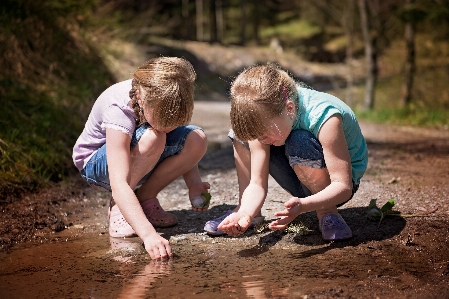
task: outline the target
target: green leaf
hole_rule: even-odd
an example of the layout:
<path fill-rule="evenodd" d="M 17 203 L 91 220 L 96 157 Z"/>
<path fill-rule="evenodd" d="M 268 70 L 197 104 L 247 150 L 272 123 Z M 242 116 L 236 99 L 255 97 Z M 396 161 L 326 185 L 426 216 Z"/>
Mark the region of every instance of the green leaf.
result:
<path fill-rule="evenodd" d="M 211 198 L 212 197 L 210 193 L 206 192 L 202 192 L 204 193 L 201 193 L 201 197 L 202 195 L 206 200 L 203 206 L 204 207 L 208 206 L 210 202 Z"/>
<path fill-rule="evenodd" d="M 382 206 L 381 211 L 384 213 L 389 213 L 393 212 L 392 209 L 396 203 L 394 200 L 395 199 L 390 199 L 389 201 Z"/>
<path fill-rule="evenodd" d="M 367 218 L 371 220 L 379 220 L 378 227 L 381 223 L 385 216 L 390 215 L 400 215 L 400 213 L 396 211 L 393 211 L 392 209 L 396 203 L 392 197 L 390 200 L 385 203 L 382 207 L 383 208 L 379 208 L 376 203 L 376 199 L 371 199 L 367 212 Z"/>

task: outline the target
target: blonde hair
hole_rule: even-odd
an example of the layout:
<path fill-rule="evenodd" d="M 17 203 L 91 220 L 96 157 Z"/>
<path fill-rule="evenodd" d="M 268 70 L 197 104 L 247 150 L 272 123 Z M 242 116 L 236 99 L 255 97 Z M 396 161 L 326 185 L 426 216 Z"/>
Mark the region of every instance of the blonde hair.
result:
<path fill-rule="evenodd" d="M 184 59 L 175 57 L 158 57 L 149 60 L 137 69 L 133 76 L 132 84 L 132 88 L 129 94 L 131 100 L 131 104 L 136 116 L 138 125 L 146 122 L 142 108 L 147 108 L 151 109 L 154 123 L 161 128 L 177 127 L 189 123 L 193 114 L 194 98 L 194 82 L 196 78 L 196 74 L 191 63 Z M 144 106 L 140 107 L 137 94 L 137 90 L 139 90 L 140 98 Z"/>
<path fill-rule="evenodd" d="M 232 84 L 230 92 L 231 98 L 231 110 L 230 115 L 232 128 L 236 137 L 243 141 L 258 139 L 267 132 L 266 121 L 281 114 L 284 109 L 287 100 L 293 99 L 298 96 L 294 80 L 287 72 L 273 65 L 263 65 L 250 67 L 239 74 Z M 297 101 L 294 101 L 296 107 Z"/>

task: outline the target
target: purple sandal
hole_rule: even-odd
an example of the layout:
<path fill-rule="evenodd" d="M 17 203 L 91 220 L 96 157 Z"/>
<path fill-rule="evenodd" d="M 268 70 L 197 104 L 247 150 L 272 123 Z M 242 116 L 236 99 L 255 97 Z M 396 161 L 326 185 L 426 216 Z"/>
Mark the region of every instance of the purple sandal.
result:
<path fill-rule="evenodd" d="M 339 214 L 326 214 L 320 219 L 319 224 L 319 228 L 322 233 L 322 238 L 327 241 L 342 240 L 347 239 L 352 237 L 352 232 L 350 228 Z"/>
<path fill-rule="evenodd" d="M 234 212 L 232 210 L 228 210 L 225 214 L 215 219 L 214 219 L 207 221 L 204 227 L 204 232 L 205 230 L 208 234 L 217 236 L 227 234 L 223 231 L 217 229 L 218 225 L 227 217 Z"/>

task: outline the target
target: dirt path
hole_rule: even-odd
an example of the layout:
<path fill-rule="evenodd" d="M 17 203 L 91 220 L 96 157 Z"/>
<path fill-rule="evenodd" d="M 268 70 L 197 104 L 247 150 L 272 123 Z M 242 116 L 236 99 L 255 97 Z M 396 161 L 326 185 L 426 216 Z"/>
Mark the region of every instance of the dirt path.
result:
<path fill-rule="evenodd" d="M 343 298 L 372 298 L 378 297 L 413 298 L 449 298 L 449 185 L 449 132 L 362 123 L 362 129 L 369 143 L 370 160 L 368 170 L 356 195 L 350 202 L 341 208 L 341 213 L 353 229 L 354 236 L 351 240 L 328 244 L 321 240 L 315 215 L 308 213 L 297 218 L 310 229 L 307 235 L 265 231 L 261 233 L 250 231 L 240 238 L 217 237 L 213 238 L 204 234 L 202 229 L 206 221 L 220 215 L 237 203 L 237 184 L 231 147 L 227 137 L 229 104 L 225 103 L 198 102 L 196 106 L 193 122 L 204 127 L 209 137 L 210 149 L 200 164 L 201 174 L 212 186 L 211 192 L 213 196 L 211 206 L 207 212 L 200 214 L 191 211 L 187 196 L 187 190 L 181 180 L 177 180 L 159 195 L 162 206 L 179 217 L 179 226 L 157 230 L 171 242 L 179 258 L 190 256 L 187 263 L 200 263 L 205 254 L 191 256 L 192 252 L 214 251 L 220 257 L 231 254 L 231 261 L 235 254 L 243 259 L 233 266 L 237 268 L 251 258 L 257 258 L 260 263 L 273 263 L 274 255 L 279 263 L 287 263 L 282 271 L 310 279 L 306 293 L 309 298 L 326 298 L 338 295 Z M 37 194 L 31 194 L 16 202 L 2 206 L 0 239 L 3 251 L 12 248 L 16 250 L 42 243 L 47 253 L 52 250 L 47 246 L 61 246 L 67 242 L 93 236 L 104 245 L 107 240 L 107 207 L 110 194 L 94 191 L 76 177 L 64 185 L 59 185 Z M 366 219 L 366 207 L 374 197 L 381 204 L 392 198 L 398 203 L 393 209 L 405 214 L 414 214 L 435 211 L 427 216 L 407 218 L 388 216 L 379 224 Z M 271 179 L 268 197 L 262 213 L 271 220 L 275 211 L 282 209 L 282 204 L 289 196 Z M 307 271 L 297 275 L 295 264 L 301 264 Z M 332 282 L 326 287 L 322 286 L 323 278 Z M 148 256 L 141 249 L 137 256 L 141 258 Z M 293 253 L 296 263 L 288 262 Z M 190 282 L 183 278 L 183 285 Z M 266 284 L 274 283 L 268 278 Z M 231 262 L 226 267 L 233 267 Z"/>

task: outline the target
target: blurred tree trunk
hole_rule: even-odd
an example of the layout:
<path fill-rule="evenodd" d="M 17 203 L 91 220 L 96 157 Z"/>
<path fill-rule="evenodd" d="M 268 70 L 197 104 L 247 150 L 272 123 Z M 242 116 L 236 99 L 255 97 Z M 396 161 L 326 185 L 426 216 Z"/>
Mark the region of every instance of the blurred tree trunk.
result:
<path fill-rule="evenodd" d="M 345 21 L 343 21 L 345 25 L 344 26 L 345 34 L 347 38 L 346 53 L 346 60 L 345 60 L 348 70 L 347 79 L 346 100 L 347 104 L 351 106 L 353 103 L 353 88 L 354 78 L 352 65 L 353 57 L 353 38 L 354 6 L 354 0 L 348 0 L 348 4 L 347 9 L 344 15 L 346 15 Z"/>
<path fill-rule="evenodd" d="M 253 38 L 258 46 L 259 44 L 260 46 L 260 12 L 259 7 L 260 3 L 259 0 L 253 0 L 253 10 L 252 14 L 253 26 Z"/>
<path fill-rule="evenodd" d="M 189 16 L 189 9 L 188 11 L 189 0 L 182 0 L 182 17 L 185 18 Z"/>
<path fill-rule="evenodd" d="M 402 108 L 406 106 L 411 102 L 412 98 L 411 92 L 413 84 L 413 80 L 416 68 L 415 57 L 415 24 L 411 18 L 407 18 L 405 22 L 404 35 L 406 46 L 406 59 L 404 69 L 404 79 L 402 84 L 401 101 Z M 414 0 L 406 0 L 406 5 L 410 5 L 414 4 Z"/>
<path fill-rule="evenodd" d="M 210 20 L 210 42 L 213 43 L 217 42 L 220 43 L 222 42 L 223 30 L 223 24 L 222 5 L 222 1 L 220 0 L 211 0 L 209 8 L 210 8 L 210 12 L 209 16 Z"/>
<path fill-rule="evenodd" d="M 216 5 L 216 1 L 214 0 L 212 0 L 210 1 L 209 10 L 210 36 L 210 42 L 213 43 L 217 42 L 218 41 L 217 24 Z"/>
<path fill-rule="evenodd" d="M 364 110 L 370 110 L 374 108 L 375 92 L 375 88 L 377 80 L 378 71 L 377 62 L 377 51 L 374 45 L 376 43 L 370 33 L 369 21 L 366 3 L 367 0 L 358 0 L 359 11 L 361 20 L 361 25 L 364 41 L 365 52 L 366 68 L 365 96 L 364 99 Z"/>
<path fill-rule="evenodd" d="M 246 43 L 246 0 L 240 0 L 241 19 L 240 44 L 240 45 L 244 46 Z"/>
<path fill-rule="evenodd" d="M 201 0 L 196 0 L 196 37 L 198 41 L 203 41 L 204 37 L 203 28 L 203 1 Z"/>
<path fill-rule="evenodd" d="M 222 43 L 223 41 L 224 28 L 223 9 L 223 5 L 222 0 L 215 0 L 216 10 L 216 18 L 217 38 L 217 42 Z"/>
<path fill-rule="evenodd" d="M 354 0 L 349 0 L 346 4 L 340 1 L 331 2 L 324 0 L 313 0 L 313 4 L 317 6 L 325 12 L 337 22 L 341 25 L 344 31 L 347 40 L 346 51 L 346 57 L 345 62 L 348 70 L 347 77 L 347 86 L 346 101 L 350 106 L 352 103 L 353 75 L 352 63 L 353 57 L 353 20 Z"/>

